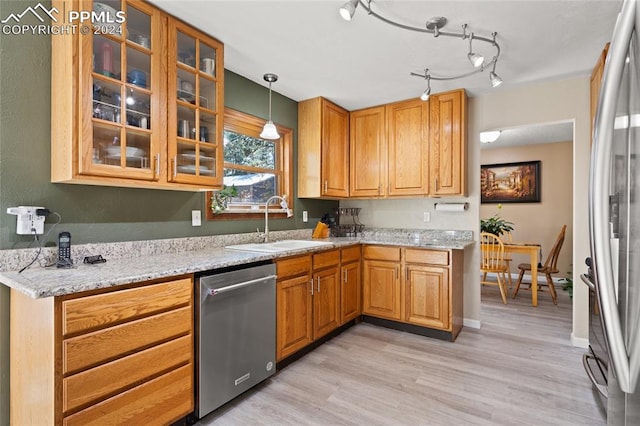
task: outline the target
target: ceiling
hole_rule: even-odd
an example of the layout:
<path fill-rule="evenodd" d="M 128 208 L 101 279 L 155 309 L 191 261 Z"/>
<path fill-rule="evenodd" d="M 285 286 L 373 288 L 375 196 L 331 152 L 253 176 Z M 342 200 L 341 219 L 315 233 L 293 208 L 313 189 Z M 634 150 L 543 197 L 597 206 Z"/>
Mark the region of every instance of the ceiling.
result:
<path fill-rule="evenodd" d="M 265 86 L 264 73 L 277 73 L 280 79 L 273 84 L 273 90 L 296 101 L 323 96 L 350 110 L 418 97 L 426 87 L 426 79 L 410 76 L 410 72 L 421 72 L 427 67 L 433 75 L 451 75 L 472 69 L 467 59 L 468 40 L 407 31 L 386 24 L 368 15 L 361 5 L 351 22 L 344 21 L 337 12 L 346 0 L 231 1 L 213 0 L 150 0 L 156 5 L 222 41 L 225 45 L 225 68 Z M 589 74 L 605 43 L 610 39 L 622 0 L 540 0 L 410 1 L 376 0 L 371 3 L 374 10 L 399 22 L 422 27 L 430 17 L 445 16 L 449 22 L 441 31 L 461 32 L 461 25 L 467 23 L 470 31 L 489 38 L 494 31 L 502 51 L 495 72 L 505 81 L 499 88 L 491 89 L 488 70 L 463 79 L 430 82 L 434 93 L 462 87 L 466 88 L 470 96 L 536 82 Z M 472 46 L 489 60 L 496 52 L 490 45 L 476 41 Z"/>
<path fill-rule="evenodd" d="M 501 129 L 501 132 L 497 140 L 491 143 L 481 143 L 479 148 L 484 149 L 500 148 L 527 145 L 573 141 L 573 122 L 562 122 L 560 123 L 545 123 L 534 125 L 530 125 L 512 128 Z"/>

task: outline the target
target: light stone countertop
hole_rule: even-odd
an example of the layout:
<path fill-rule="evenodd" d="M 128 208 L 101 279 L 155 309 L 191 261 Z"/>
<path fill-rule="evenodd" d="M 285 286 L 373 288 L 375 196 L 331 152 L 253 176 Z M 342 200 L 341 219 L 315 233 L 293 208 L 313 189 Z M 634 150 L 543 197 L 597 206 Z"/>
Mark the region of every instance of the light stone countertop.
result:
<path fill-rule="evenodd" d="M 129 256 L 108 258 L 106 263 L 92 265 L 76 262 L 76 267 L 69 269 L 60 269 L 53 267 L 32 267 L 21 273 L 14 271 L 0 272 L 0 283 L 19 291 L 33 298 L 41 298 L 66 295 L 92 290 L 145 281 L 196 273 L 239 265 L 325 250 L 357 244 L 378 244 L 417 247 L 433 249 L 463 249 L 475 243 L 472 239 L 448 239 L 448 235 L 431 237 L 403 232 L 378 234 L 365 232 L 363 236 L 355 238 L 345 237 L 322 240 L 333 244 L 309 249 L 299 249 L 276 253 L 244 252 L 217 247 L 133 257 Z"/>

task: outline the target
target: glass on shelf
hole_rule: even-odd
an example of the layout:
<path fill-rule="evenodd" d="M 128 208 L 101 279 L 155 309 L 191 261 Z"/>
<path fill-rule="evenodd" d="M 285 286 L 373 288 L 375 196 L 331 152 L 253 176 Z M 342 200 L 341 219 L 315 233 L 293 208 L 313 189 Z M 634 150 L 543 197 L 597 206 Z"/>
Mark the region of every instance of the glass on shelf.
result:
<path fill-rule="evenodd" d="M 204 142 L 215 143 L 216 141 L 215 134 L 216 136 L 216 117 L 213 115 L 200 112 L 199 131 L 199 141 Z"/>
<path fill-rule="evenodd" d="M 92 114 L 93 118 L 109 121 L 117 123 L 121 123 L 122 109 L 121 86 L 105 80 L 94 79 L 92 90 L 93 90 Z"/>
<path fill-rule="evenodd" d="M 199 82 L 199 106 L 211 110 L 216 110 L 216 83 L 208 78 L 204 78 L 200 75 Z"/>
<path fill-rule="evenodd" d="M 151 74 L 151 60 L 150 55 L 127 46 L 127 82 L 142 88 L 150 88 L 150 83 L 149 77 Z"/>
<path fill-rule="evenodd" d="M 132 6 L 128 5 L 126 18 L 127 28 L 127 39 L 146 49 L 151 49 L 151 20 L 150 16 Z"/>
<path fill-rule="evenodd" d="M 128 89 L 125 99 L 126 121 L 126 125 L 138 127 L 142 129 L 151 129 L 150 116 L 150 106 L 151 102 L 149 94 L 132 89 Z"/>
<path fill-rule="evenodd" d="M 195 110 L 191 108 L 185 106 L 179 105 L 177 109 L 177 136 L 181 137 L 195 140 L 196 136 L 196 125 Z"/>
<path fill-rule="evenodd" d="M 178 30 L 177 39 L 177 60 L 178 62 L 195 68 L 196 62 L 195 51 L 196 53 L 196 43 L 195 39 L 179 31 Z"/>
<path fill-rule="evenodd" d="M 177 92 L 177 97 L 180 101 L 196 105 L 196 84 L 195 75 L 179 68 L 176 84 Z"/>
<path fill-rule="evenodd" d="M 121 79 L 121 55 L 120 44 L 103 36 L 95 35 L 93 39 L 93 70 L 95 73 L 119 80 Z"/>

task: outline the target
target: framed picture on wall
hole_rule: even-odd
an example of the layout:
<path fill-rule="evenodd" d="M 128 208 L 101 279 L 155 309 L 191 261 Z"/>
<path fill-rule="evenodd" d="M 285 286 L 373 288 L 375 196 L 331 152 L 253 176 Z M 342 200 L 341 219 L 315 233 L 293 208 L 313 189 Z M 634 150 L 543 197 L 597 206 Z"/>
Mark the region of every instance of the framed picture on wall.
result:
<path fill-rule="evenodd" d="M 523 162 L 494 164 L 484 165 L 481 166 L 481 203 L 532 203 L 541 201 L 541 182 L 540 173 L 541 161 Z"/>

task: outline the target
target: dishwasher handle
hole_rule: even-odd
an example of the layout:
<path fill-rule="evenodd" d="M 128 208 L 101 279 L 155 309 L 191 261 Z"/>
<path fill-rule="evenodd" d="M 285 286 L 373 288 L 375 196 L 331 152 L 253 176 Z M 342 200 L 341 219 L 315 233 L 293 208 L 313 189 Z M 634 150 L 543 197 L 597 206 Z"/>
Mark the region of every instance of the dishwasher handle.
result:
<path fill-rule="evenodd" d="M 271 275 L 259 278 L 227 286 L 219 288 L 213 288 L 207 289 L 207 295 L 213 296 L 224 293 L 236 290 L 242 288 L 260 283 L 269 280 L 275 279 L 278 277 L 275 275 Z"/>

